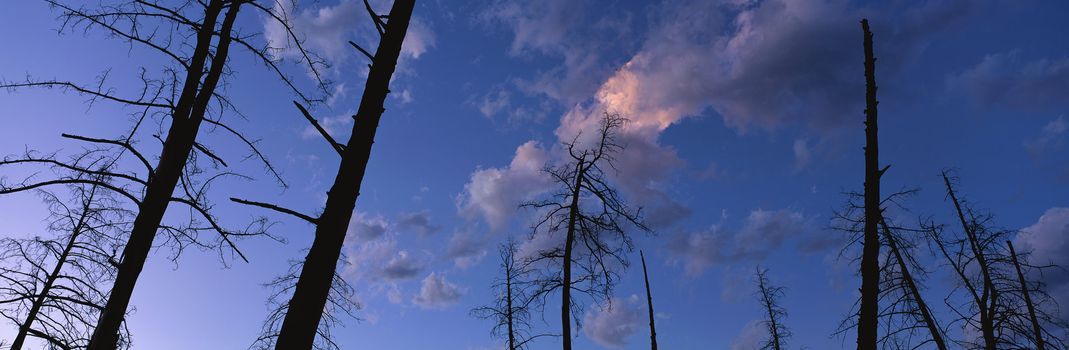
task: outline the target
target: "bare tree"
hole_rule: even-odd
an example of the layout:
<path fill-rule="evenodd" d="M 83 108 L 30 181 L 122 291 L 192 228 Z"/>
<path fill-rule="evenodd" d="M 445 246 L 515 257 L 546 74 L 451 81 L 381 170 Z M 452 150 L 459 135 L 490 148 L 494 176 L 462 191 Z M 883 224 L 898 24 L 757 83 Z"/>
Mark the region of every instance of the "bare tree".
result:
<path fill-rule="evenodd" d="M 1031 339 L 1037 350 L 1046 350 L 1046 343 L 1044 340 L 1044 332 L 1037 316 L 1036 308 L 1031 296 L 1030 288 L 1022 270 L 1020 261 L 1011 241 L 1006 241 L 1015 270 L 1020 284 L 1020 293 L 1026 305 L 1028 315 L 1028 319 L 1031 326 L 1032 334 Z"/>
<path fill-rule="evenodd" d="M 768 338 L 762 345 L 761 349 L 781 350 L 785 348 L 792 335 L 791 331 L 783 324 L 783 320 L 787 317 L 787 312 L 780 304 L 786 290 L 781 286 L 774 285 L 767 279 L 767 270 L 758 266 L 755 272 L 755 280 L 757 283 L 758 289 L 755 294 L 765 313 L 765 318 L 762 322 L 768 333 Z"/>
<path fill-rule="evenodd" d="M 880 223 L 884 237 L 885 244 L 889 249 L 888 261 L 883 268 L 881 300 L 885 304 L 881 309 L 880 317 L 886 319 L 885 331 L 879 342 L 887 348 L 900 346 L 914 349 L 932 342 L 938 350 L 947 350 L 943 331 L 921 293 L 923 278 L 928 272 L 914 257 L 912 253 L 916 246 L 904 233 L 923 233 L 923 230 L 894 227 L 888 224 L 886 219 L 882 219 Z M 928 336 L 920 336 L 916 333 L 925 331 Z M 915 340 L 919 336 L 921 340 Z"/>
<path fill-rule="evenodd" d="M 377 50 L 372 54 L 354 43 L 349 42 L 372 61 L 352 131 L 350 140 L 344 145 L 336 141 L 322 129 L 305 108 L 298 103 L 297 107 L 342 158 L 334 183 L 328 193 L 324 210 L 317 218 L 272 204 L 232 198 L 236 202 L 260 207 L 295 216 L 316 226 L 315 237 L 306 257 L 295 285 L 275 345 L 275 349 L 312 349 L 332 287 L 337 279 L 336 270 L 348 227 L 364 177 L 378 125 L 385 110 L 384 104 L 415 4 L 415 0 L 395 0 L 388 15 L 378 15 L 366 0 L 365 6 L 380 37 Z"/>
<path fill-rule="evenodd" d="M 882 213 L 880 206 L 880 178 L 887 168 L 879 169 L 878 146 L 878 121 L 875 73 L 875 58 L 873 52 L 872 36 L 867 18 L 861 21 L 864 37 L 863 43 L 865 58 L 864 62 L 866 83 L 865 133 L 866 137 L 865 158 L 864 207 L 864 224 L 863 249 L 860 267 L 862 281 L 859 317 L 857 328 L 857 346 L 859 350 L 876 348 L 878 327 L 879 300 L 879 269 L 880 239 L 877 226 Z"/>
<path fill-rule="evenodd" d="M 645 259 L 642 251 L 640 249 L 640 257 L 643 269 L 644 278 L 647 297 L 648 313 L 650 330 L 651 350 L 657 350 L 656 332 L 652 297 Z"/>
<path fill-rule="evenodd" d="M 223 159 L 197 140 L 203 125 L 233 136 L 250 148 L 253 157 L 263 162 L 268 171 L 284 186 L 279 176 L 256 147 L 257 142 L 240 133 L 222 119 L 229 114 L 241 115 L 224 93 L 229 68 L 227 63 L 233 46 L 245 49 L 277 74 L 289 88 L 307 102 L 319 101 L 305 95 L 283 71 L 280 60 L 274 57 L 271 43 L 257 44 L 252 41 L 253 36 L 241 33 L 236 24 L 240 8 L 259 10 L 266 18 L 278 21 L 296 44 L 302 62 L 316 75 L 318 91 L 326 91 L 326 83 L 317 77 L 323 62 L 305 50 L 287 22 L 266 6 L 250 0 L 179 1 L 171 5 L 149 0 L 102 2 L 91 8 L 68 5 L 56 0 L 44 0 L 61 12 L 62 30 L 98 29 L 112 37 L 159 54 L 170 61 L 158 77 L 153 77 L 146 68 L 141 70 L 142 89 L 132 97 L 125 97 L 114 88 L 105 88 L 107 73 L 101 76 L 95 88 L 60 80 L 28 80 L 24 82 L 0 84 L 8 89 L 34 87 L 59 88 L 88 97 L 90 104 L 100 101 L 111 102 L 136 110 L 134 126 L 127 137 L 120 139 L 95 138 L 75 135 L 65 137 L 118 151 L 118 156 L 133 157 L 133 163 L 144 167 L 143 171 L 99 170 L 57 160 L 54 156 L 7 159 L 1 165 L 44 163 L 82 173 L 106 176 L 108 182 L 82 177 L 64 177 L 46 180 L 31 179 L 12 185 L 0 184 L 0 195 L 58 184 L 93 184 L 117 193 L 136 208 L 136 214 L 108 300 L 97 323 L 89 348 L 95 350 L 111 350 L 117 347 L 121 327 L 137 280 L 159 233 L 164 233 L 164 244 L 175 246 L 175 258 L 187 245 L 220 250 L 220 255 L 235 254 L 247 261 L 232 240 L 236 238 L 266 234 L 264 221 L 257 221 L 242 230 L 225 230 L 212 214 L 206 191 L 217 179 L 240 176 L 227 170 L 209 176 L 197 160 L 202 157 L 211 161 L 212 168 L 229 166 Z M 156 119 L 160 129 L 152 136 L 162 144 L 156 165 L 152 166 L 147 156 L 136 147 L 135 136 L 146 119 Z M 164 215 L 172 202 L 189 207 L 189 222 L 176 224 L 163 223 Z M 220 241 L 210 242 L 198 237 L 200 232 L 217 232 Z"/>
<path fill-rule="evenodd" d="M 114 279 L 117 265 L 117 252 L 123 244 L 122 233 L 126 228 L 129 212 L 117 205 L 108 191 L 94 185 L 68 185 L 75 200 L 70 206 L 57 195 L 43 190 L 39 191 L 51 211 L 48 229 L 58 235 L 54 238 L 36 237 L 32 239 L 0 239 L 3 251 L 0 256 L 4 264 L 0 269 L 5 286 L 0 287 L 0 315 L 17 324 L 19 329 L 9 349 L 18 350 L 25 347 L 27 339 L 36 338 L 43 340 L 49 349 L 86 348 L 94 323 L 106 300 L 107 292 L 102 285 Z M 130 344 L 124 328 L 119 346 L 125 347 Z"/>
<path fill-rule="evenodd" d="M 530 297 L 530 291 L 533 283 L 530 279 L 532 272 L 528 261 L 517 256 L 517 243 L 511 239 L 499 247 L 500 266 L 502 275 L 495 279 L 491 287 L 496 296 L 493 304 L 475 308 L 471 310 L 471 314 L 479 318 L 493 320 L 495 324 L 491 332 L 495 335 L 507 339 L 507 350 L 527 349 L 529 342 L 537 338 L 554 335 L 550 334 L 531 334 L 531 310 L 540 299 Z"/>
<path fill-rule="evenodd" d="M 336 327 L 343 325 L 341 317 L 356 318 L 356 313 L 362 306 L 354 300 L 355 296 L 355 289 L 342 276 L 336 274 L 332 283 L 322 318 L 316 330 L 317 335 L 311 349 L 322 350 L 336 350 L 341 349 L 334 336 Z M 261 329 L 260 334 L 251 348 L 260 349 L 272 349 L 277 339 L 283 322 L 287 313 L 289 297 L 293 292 L 303 266 L 301 261 L 291 261 L 291 265 L 287 272 L 266 284 L 272 291 L 268 300 L 271 310 Z M 343 264 L 347 262 L 343 256 L 340 260 Z"/>
<path fill-rule="evenodd" d="M 608 181 L 604 169 L 613 166 L 614 156 L 624 148 L 617 140 L 617 132 L 627 120 L 618 115 L 606 113 L 602 119 L 592 145 L 585 147 L 578 144 L 579 137 L 565 145 L 569 156 L 568 162 L 559 166 L 549 166 L 545 171 L 559 188 L 545 199 L 522 204 L 522 207 L 533 208 L 543 213 L 532 227 L 531 237 L 564 235 L 562 244 L 540 250 L 533 259 L 545 267 L 537 280 L 538 287 L 533 296 L 544 298 L 559 290 L 561 294 L 561 325 L 564 350 L 571 350 L 571 322 L 575 311 L 574 321 L 580 326 L 581 305 L 572 296 L 573 291 L 599 301 L 608 299 L 618 278 L 617 269 L 629 265 L 624 254 L 634 248 L 626 227 L 631 226 L 645 232 L 650 231 L 640 218 L 640 211 L 629 208 Z"/>

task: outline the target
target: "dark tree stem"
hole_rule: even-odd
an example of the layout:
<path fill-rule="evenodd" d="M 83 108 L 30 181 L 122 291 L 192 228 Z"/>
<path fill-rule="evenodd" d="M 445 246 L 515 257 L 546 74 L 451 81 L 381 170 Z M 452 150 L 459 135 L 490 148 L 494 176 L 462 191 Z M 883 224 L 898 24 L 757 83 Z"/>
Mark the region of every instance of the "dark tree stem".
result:
<path fill-rule="evenodd" d="M 409 24 L 415 0 L 398 0 L 394 3 L 370 69 L 349 142 L 343 149 L 341 161 L 334 183 L 327 195 L 327 199 L 322 215 L 317 219 L 315 237 L 306 257 L 275 346 L 278 350 L 299 350 L 312 348 L 336 271 L 337 263 L 369 159 L 377 128 L 384 110 L 384 104 L 389 90 L 389 86 Z"/>
<path fill-rule="evenodd" d="M 881 219 L 881 223 L 888 245 L 901 272 L 907 288 L 921 314 L 923 320 L 931 335 L 933 341 L 936 345 L 937 349 L 942 350 L 947 350 L 945 341 L 942 336 L 942 332 L 930 311 L 919 290 L 909 270 L 904 257 L 901 253 L 888 225 L 885 220 Z"/>
<path fill-rule="evenodd" d="M 880 267 L 878 262 L 880 246 L 877 224 L 881 217 L 880 198 L 880 179 L 882 172 L 879 168 L 878 149 L 878 123 L 875 72 L 875 60 L 873 49 L 872 36 L 867 18 L 861 21 L 864 36 L 865 72 L 866 85 L 865 132 L 866 136 L 865 157 L 864 206 L 864 226 L 863 249 L 860 269 L 862 280 L 858 327 L 857 350 L 873 350 L 877 349 L 879 280 Z"/>
<path fill-rule="evenodd" d="M 124 250 L 117 277 L 106 305 L 101 315 L 89 345 L 88 350 L 115 350 L 118 344 L 119 334 L 137 279 L 145 264 L 157 231 L 194 145 L 198 130 L 223 71 L 231 39 L 231 32 L 242 1 L 231 3 L 225 15 L 220 32 L 220 38 L 203 84 L 201 78 L 209 53 L 217 17 L 225 7 L 223 0 L 212 0 L 206 8 L 204 21 L 198 33 L 196 47 L 179 101 L 173 111 L 172 122 L 155 172 L 148 182 L 144 199 L 140 205 L 129 240 Z"/>
<path fill-rule="evenodd" d="M 640 249 L 640 258 L 642 263 L 647 299 L 651 345 L 651 350 L 657 350 L 656 332 L 655 325 L 654 312 L 651 292 L 646 265 L 644 257 L 644 253 Z"/>
<path fill-rule="evenodd" d="M 1037 350 L 1046 350 L 1045 342 L 1043 339 L 1043 331 L 1036 314 L 1035 307 L 1030 295 L 1028 286 L 1013 245 L 1011 241 L 1006 241 L 1008 246 L 1012 260 L 1016 270 L 1022 293 L 1028 312 L 1034 335 L 1034 340 Z"/>
<path fill-rule="evenodd" d="M 998 292 L 994 285 L 987 256 L 980 245 L 979 239 L 976 233 L 975 226 L 970 224 L 966 217 L 949 177 L 945 171 L 942 175 L 949 196 L 952 200 L 958 217 L 982 277 L 983 288 L 979 297 L 975 302 L 979 312 L 981 331 L 984 341 L 986 350 L 996 350 L 998 342 L 995 332 L 994 318 L 997 310 Z"/>
<path fill-rule="evenodd" d="M 579 158 L 576 168 L 576 176 L 575 183 L 572 193 L 565 245 L 564 249 L 563 260 L 562 301 L 561 311 L 562 329 L 562 350 L 572 350 L 571 337 L 571 289 L 572 287 L 571 274 L 572 255 L 575 238 L 576 222 L 579 215 L 579 201 L 582 189 L 583 178 L 586 170 L 584 158 Z"/>

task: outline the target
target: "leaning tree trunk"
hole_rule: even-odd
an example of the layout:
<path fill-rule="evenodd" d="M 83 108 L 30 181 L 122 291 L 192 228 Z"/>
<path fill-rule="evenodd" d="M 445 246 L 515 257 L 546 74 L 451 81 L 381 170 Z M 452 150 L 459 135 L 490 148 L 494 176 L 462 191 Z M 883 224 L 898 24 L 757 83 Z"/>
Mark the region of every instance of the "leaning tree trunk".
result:
<path fill-rule="evenodd" d="M 866 82 L 865 132 L 866 136 L 865 158 L 864 207 L 864 224 L 863 249 L 860 270 L 862 279 L 860 308 L 859 312 L 857 346 L 859 350 L 875 350 L 877 345 L 879 280 L 880 271 L 878 262 L 880 246 L 877 224 L 881 216 L 880 201 L 880 178 L 883 172 L 879 169 L 878 150 L 878 140 L 877 107 L 875 73 L 875 58 L 873 52 L 872 36 L 867 19 L 863 19 L 861 23 L 864 35 L 864 67 Z"/>
<path fill-rule="evenodd" d="M 562 303 L 561 310 L 563 350 L 571 350 L 571 304 L 571 269 L 573 247 L 575 239 L 576 223 L 579 212 L 579 199 L 581 192 L 584 173 L 584 162 L 581 158 L 576 167 L 576 178 L 574 187 L 572 191 L 571 205 L 570 210 L 563 258 L 562 295 Z"/>
<path fill-rule="evenodd" d="M 217 17 L 225 7 L 223 0 L 212 0 L 206 8 L 205 17 L 198 33 L 197 44 L 188 69 L 179 101 L 173 111 L 172 122 L 157 166 L 149 178 L 144 198 L 141 203 L 127 244 L 124 250 L 116 279 L 107 303 L 101 315 L 89 344 L 88 350 L 114 350 L 118 344 L 118 335 L 138 277 L 152 248 L 152 243 L 192 149 L 205 113 L 224 68 L 231 39 L 231 33 L 241 2 L 231 2 L 219 31 L 219 40 L 205 79 L 201 82 L 202 71 L 209 56 Z"/>
<path fill-rule="evenodd" d="M 642 263 L 647 299 L 650 332 L 651 346 L 651 350 L 657 350 L 656 332 L 655 327 L 654 312 L 650 287 L 646 265 L 643 252 L 640 250 L 640 258 Z"/>
<path fill-rule="evenodd" d="M 352 131 L 352 135 L 347 145 L 341 149 L 341 163 L 334 183 L 329 192 L 323 212 L 316 222 L 315 238 L 305 260 L 277 340 L 275 348 L 281 350 L 312 349 L 319 323 L 328 298 L 341 250 L 370 155 L 376 131 L 383 113 L 385 101 L 414 6 L 415 0 L 396 0 L 390 12 L 369 72 Z"/>
<path fill-rule="evenodd" d="M 508 336 L 508 345 L 510 350 L 516 350 L 516 340 L 514 326 L 514 314 L 512 290 L 512 272 L 507 269 L 506 272 L 506 317 Z M 512 265 L 512 262 L 508 263 Z"/>
<path fill-rule="evenodd" d="M 920 311 L 922 318 L 931 335 L 933 341 L 939 350 L 946 350 L 947 348 L 940 329 L 931 312 L 921 295 L 918 286 L 910 273 L 904 257 L 901 253 L 886 221 L 881 219 L 881 224 L 889 247 L 902 274 L 908 290 L 916 304 L 917 309 Z"/>
<path fill-rule="evenodd" d="M 71 253 L 83 231 L 88 219 L 97 188 L 94 185 L 90 190 L 87 198 L 85 198 L 79 218 L 71 233 L 67 243 L 57 259 L 56 264 L 50 274 L 48 274 L 42 287 L 30 308 L 24 321 L 20 326 L 17 334 L 11 345 L 10 350 L 21 350 L 24 344 L 26 338 L 42 307 L 47 299 Z"/>
<path fill-rule="evenodd" d="M 991 274 L 989 261 L 982 247 L 974 225 L 970 225 L 967 219 L 948 175 L 944 171 L 942 175 L 949 196 L 954 204 L 956 212 L 982 277 L 983 287 L 980 298 L 976 302 L 980 319 L 981 331 L 985 344 L 985 350 L 996 350 L 998 342 L 995 332 L 995 318 L 998 299 L 998 291 L 995 287 Z"/>
<path fill-rule="evenodd" d="M 1037 317 L 1034 304 L 1029 293 L 1027 284 L 1019 262 L 1015 250 L 1011 241 L 1006 241 L 1016 270 L 1020 285 L 1022 294 L 1028 311 L 1034 335 L 1034 341 L 1036 346 L 1036 350 L 1045 350 L 1046 348 L 1043 338 L 1043 332 Z"/>

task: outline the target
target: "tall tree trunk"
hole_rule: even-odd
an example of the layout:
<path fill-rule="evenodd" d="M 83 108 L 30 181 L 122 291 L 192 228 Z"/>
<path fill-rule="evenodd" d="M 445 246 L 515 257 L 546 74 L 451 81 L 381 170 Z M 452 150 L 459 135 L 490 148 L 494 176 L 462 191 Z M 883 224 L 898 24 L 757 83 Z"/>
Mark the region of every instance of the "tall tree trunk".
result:
<path fill-rule="evenodd" d="M 567 230 L 563 260 L 562 295 L 562 303 L 561 310 L 563 350 L 572 350 L 572 345 L 571 330 L 570 326 L 571 320 L 571 301 L 570 297 L 571 287 L 571 268 L 572 254 L 575 237 L 575 227 L 579 211 L 579 202 L 584 173 L 585 173 L 584 160 L 580 159 L 576 167 L 576 178 L 574 187 L 572 191 L 572 197 Z"/>
<path fill-rule="evenodd" d="M 1023 297 L 1028 311 L 1034 334 L 1034 340 L 1037 350 L 1045 350 L 1046 348 L 1043 338 L 1043 332 L 1037 317 L 1034 304 L 1029 293 L 1027 284 L 1018 260 L 1015 250 L 1011 241 L 1007 241 L 1011 256 L 1013 262 L 1017 273 L 1020 284 Z"/>
<path fill-rule="evenodd" d="M 768 318 L 767 324 L 771 339 L 771 343 L 773 350 L 781 350 L 781 341 L 780 326 L 776 309 L 775 291 L 771 291 L 766 284 L 765 272 L 758 267 L 757 272 L 758 285 L 762 303 L 765 308 Z"/>
<path fill-rule="evenodd" d="M 89 344 L 88 350 L 114 350 L 118 344 L 118 335 L 138 277 L 152 248 L 152 243 L 183 170 L 187 162 L 209 102 L 225 66 L 233 25 L 242 2 L 231 2 L 219 31 L 220 37 L 207 75 L 202 84 L 200 79 L 209 54 L 217 17 L 225 7 L 223 0 L 214 0 L 206 7 L 204 20 L 198 33 L 197 44 L 185 81 L 182 94 L 172 116 L 172 121 L 158 165 L 149 178 L 144 199 L 141 204 L 122 257 L 115 283 Z"/>
<path fill-rule="evenodd" d="M 915 301 L 924 321 L 926 326 L 929 330 L 933 341 L 939 350 L 946 350 L 947 348 L 940 329 L 931 312 L 921 295 L 915 281 L 910 273 L 904 257 L 899 250 L 895 239 L 892 234 L 885 220 L 881 219 L 881 224 L 887 241 L 893 255 L 906 283 L 910 293 Z"/>
<path fill-rule="evenodd" d="M 655 325 L 654 312 L 651 293 L 646 264 L 644 258 L 644 254 L 640 249 L 640 258 L 642 263 L 647 299 L 650 332 L 651 346 L 651 350 L 657 350 L 657 346 Z"/>
<path fill-rule="evenodd" d="M 388 21 L 374 56 L 348 144 L 343 149 L 340 166 L 333 185 L 329 191 L 323 213 L 317 220 L 314 240 L 305 260 L 277 340 L 275 348 L 281 350 L 311 349 L 329 294 L 341 250 L 370 155 L 376 132 L 382 115 L 391 80 L 409 24 L 415 0 L 395 0 L 388 16 Z"/>
<path fill-rule="evenodd" d="M 30 308 L 24 321 L 20 326 L 17 334 L 11 345 L 10 350 L 21 350 L 24 344 L 26 338 L 42 307 L 53 287 L 69 257 L 71 252 L 74 247 L 86 224 L 95 195 L 97 187 L 92 186 L 88 195 L 84 200 L 81 213 L 64 249 L 59 256 L 56 263 L 51 273 L 47 275 L 45 282 Z"/>
<path fill-rule="evenodd" d="M 863 250 L 860 270 L 862 279 L 860 308 L 859 313 L 857 346 L 858 350 L 875 350 L 877 345 L 879 280 L 880 269 L 878 263 L 880 244 L 877 224 L 881 216 L 880 200 L 880 178 L 883 172 L 879 169 L 878 150 L 878 126 L 875 72 L 875 58 L 873 52 L 872 36 L 867 19 L 863 19 L 861 23 L 864 36 L 863 44 L 865 57 L 864 66 L 866 85 L 865 131 L 866 137 L 865 158 L 864 207 L 865 220 L 864 225 Z"/>
<path fill-rule="evenodd" d="M 994 317 L 996 312 L 998 297 L 998 292 L 995 288 L 991 275 L 990 268 L 986 255 L 982 249 L 974 226 L 969 224 L 948 176 L 945 171 L 942 176 L 949 195 L 953 202 L 957 215 L 965 233 L 971 250 L 979 268 L 983 281 L 983 287 L 980 298 L 976 301 L 979 313 L 982 333 L 986 350 L 997 350 L 997 339 L 995 335 Z"/>
<path fill-rule="evenodd" d="M 506 271 L 506 315 L 509 350 L 516 350 L 516 340 L 514 330 L 514 314 L 512 294 L 512 269 L 508 268 Z M 507 262 L 511 265 L 514 262 Z"/>

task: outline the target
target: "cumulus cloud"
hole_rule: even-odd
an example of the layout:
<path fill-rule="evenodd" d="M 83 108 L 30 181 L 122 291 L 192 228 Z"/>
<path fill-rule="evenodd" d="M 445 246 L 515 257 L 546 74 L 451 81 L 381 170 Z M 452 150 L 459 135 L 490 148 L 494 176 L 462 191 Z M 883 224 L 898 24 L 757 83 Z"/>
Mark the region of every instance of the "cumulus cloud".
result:
<path fill-rule="evenodd" d="M 948 78 L 947 85 L 950 90 L 966 95 L 978 103 L 985 105 L 1001 103 L 1016 107 L 1057 106 L 1066 106 L 1064 96 L 1069 95 L 1069 58 L 1054 59 L 1044 58 L 1029 61 L 1022 58 L 1021 51 L 1014 51 L 987 55 L 976 65 Z"/>
<path fill-rule="evenodd" d="M 374 30 L 362 0 L 342 0 L 333 5 L 308 7 L 303 7 L 295 0 L 278 0 L 272 8 L 272 12 L 291 26 L 303 46 L 334 65 L 342 64 L 348 57 L 358 53 L 347 43 L 349 41 L 377 43 L 378 35 Z M 402 49 L 401 64 L 406 60 L 416 59 L 435 46 L 436 36 L 426 21 L 415 15 L 411 20 Z M 292 37 L 283 24 L 272 18 L 264 18 L 264 37 L 275 50 L 271 53 L 279 57 L 299 58 L 300 54 Z M 372 1 L 374 8 L 381 14 L 386 14 L 389 10 L 389 3 L 385 1 Z M 364 47 L 373 53 L 375 46 Z"/>
<path fill-rule="evenodd" d="M 457 302 L 463 294 L 464 290 L 455 284 L 451 283 L 446 280 L 445 276 L 433 272 L 423 279 L 419 293 L 413 297 L 412 302 L 424 309 L 443 309 Z"/>
<path fill-rule="evenodd" d="M 415 277 L 425 268 L 425 262 L 413 256 L 406 250 L 400 250 L 382 266 L 380 271 L 382 279 L 393 280 L 407 279 Z"/>
<path fill-rule="evenodd" d="M 758 209 L 750 212 L 741 228 L 733 231 L 724 228 L 722 224 L 713 225 L 707 230 L 677 235 L 668 242 L 668 249 L 673 255 L 672 262 L 682 264 L 686 273 L 692 276 L 700 275 L 706 269 L 715 265 L 740 261 L 751 261 L 763 259 L 771 252 L 783 245 L 786 240 L 793 237 L 803 238 L 813 231 L 803 214 L 788 209 L 770 210 Z"/>
<path fill-rule="evenodd" d="M 1030 261 L 1036 264 L 1053 264 L 1064 267 L 1069 267 L 1069 242 L 1069 208 L 1050 208 L 1040 217 L 1036 223 L 1020 230 L 1015 240 L 1018 251 L 1031 252 Z M 1059 305 L 1063 306 L 1061 310 L 1063 318 L 1069 318 L 1069 294 L 1069 273 L 1061 269 L 1051 269 L 1045 272 L 1042 276 Z"/>
<path fill-rule="evenodd" d="M 446 256 L 454 261 L 455 266 L 461 269 L 466 269 L 478 263 L 487 253 L 485 246 L 486 243 L 484 238 L 477 237 L 473 232 L 462 230 L 454 233 L 449 242 L 446 252 Z"/>
<path fill-rule="evenodd" d="M 431 218 L 428 210 L 418 211 L 419 212 L 402 213 L 397 220 L 397 225 L 402 229 L 411 230 L 421 236 L 427 236 L 440 230 L 442 227 L 431 224 Z"/>
<path fill-rule="evenodd" d="M 511 162 L 507 167 L 479 169 L 472 174 L 462 193 L 457 198 L 457 206 L 460 213 L 468 219 L 480 218 L 486 221 L 493 230 L 501 230 L 516 211 L 518 206 L 522 201 L 546 190 L 549 180 L 541 171 L 548 158 L 545 152 L 536 141 L 530 141 L 518 147 Z"/>
<path fill-rule="evenodd" d="M 373 216 L 360 212 L 354 212 L 350 222 L 347 236 L 354 236 L 361 241 L 370 241 L 384 236 L 388 229 L 388 222 L 381 216 Z"/>
<path fill-rule="evenodd" d="M 760 320 L 753 320 L 745 325 L 740 334 L 733 339 L 730 346 L 729 350 L 757 350 L 762 349 L 762 343 L 767 337 L 767 330 Z"/>
<path fill-rule="evenodd" d="M 619 298 L 612 298 L 609 303 L 596 306 L 587 311 L 584 317 L 583 333 L 600 345 L 611 348 L 621 348 L 625 346 L 627 338 L 643 328 L 647 314 L 640 298 L 635 294 L 625 299 Z"/>

